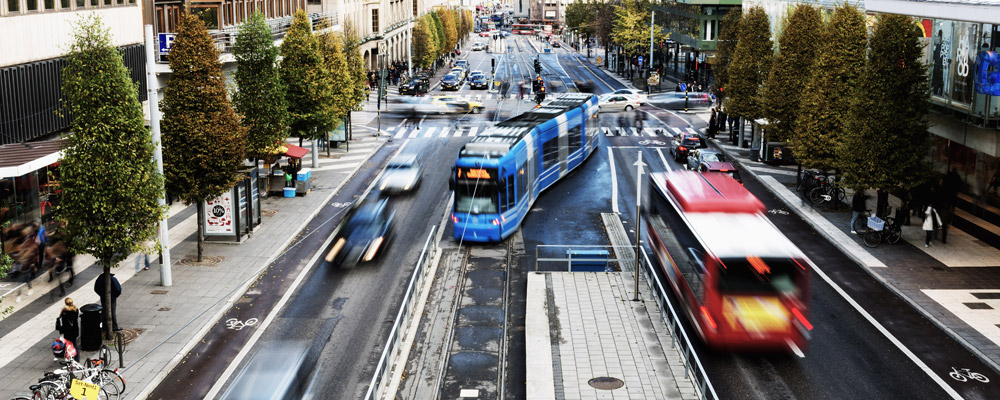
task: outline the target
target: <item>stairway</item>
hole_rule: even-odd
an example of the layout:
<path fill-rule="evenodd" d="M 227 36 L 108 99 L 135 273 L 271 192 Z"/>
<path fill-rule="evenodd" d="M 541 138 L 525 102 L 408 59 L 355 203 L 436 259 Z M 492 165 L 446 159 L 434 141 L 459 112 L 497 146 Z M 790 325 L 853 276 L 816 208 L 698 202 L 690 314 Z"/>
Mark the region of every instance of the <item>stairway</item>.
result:
<path fill-rule="evenodd" d="M 983 203 L 977 205 L 974 198 L 964 193 L 959 193 L 956 199 L 956 203 L 955 214 L 952 223 L 953 226 L 996 248 L 1000 248 L 1000 208 Z"/>

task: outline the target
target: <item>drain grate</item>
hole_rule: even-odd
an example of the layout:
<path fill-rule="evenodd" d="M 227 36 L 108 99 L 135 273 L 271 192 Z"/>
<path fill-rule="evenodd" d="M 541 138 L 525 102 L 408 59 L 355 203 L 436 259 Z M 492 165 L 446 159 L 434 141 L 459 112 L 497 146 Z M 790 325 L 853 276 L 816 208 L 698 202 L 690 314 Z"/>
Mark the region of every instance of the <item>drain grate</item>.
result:
<path fill-rule="evenodd" d="M 159 311 L 171 311 L 171 308 L 169 307 L 162 307 L 157 310 Z"/>
<path fill-rule="evenodd" d="M 603 390 L 611 390 L 620 388 L 624 386 L 624 382 L 618 378 L 608 377 L 597 377 L 589 380 L 588 383 L 592 388 Z"/>
<path fill-rule="evenodd" d="M 178 265 L 192 266 L 196 266 L 215 267 L 225 259 L 221 256 L 203 256 L 201 262 L 198 262 L 196 256 L 189 256 L 191 255 L 183 257 L 180 261 L 177 262 Z"/>
<path fill-rule="evenodd" d="M 168 292 L 168 290 L 157 289 L 151 291 L 151 294 L 157 295 L 161 295 L 169 293 Z"/>

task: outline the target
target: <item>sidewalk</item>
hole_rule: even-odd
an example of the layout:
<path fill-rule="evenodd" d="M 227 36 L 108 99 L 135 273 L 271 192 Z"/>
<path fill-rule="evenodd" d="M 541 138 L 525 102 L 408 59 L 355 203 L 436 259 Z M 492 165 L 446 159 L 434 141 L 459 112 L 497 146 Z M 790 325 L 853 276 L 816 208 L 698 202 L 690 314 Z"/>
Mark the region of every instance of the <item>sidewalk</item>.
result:
<path fill-rule="evenodd" d="M 875 248 L 864 247 L 859 236 L 850 234 L 849 226 L 851 215 L 849 206 L 837 211 L 812 207 L 795 192 L 796 166 L 773 166 L 749 160 L 749 150 L 731 145 L 726 139 L 729 133 L 721 132 L 718 139 L 712 139 L 718 147 L 804 219 L 828 240 L 937 325 L 996 370 L 1000 370 L 1000 293 L 1000 250 L 980 241 L 955 227 L 949 228 L 947 245 L 936 239 L 928 249 L 924 247 L 924 233 L 921 228 L 922 217 L 911 217 L 911 225 L 901 227 L 903 241 L 895 245 L 884 244 Z M 869 192 L 868 208 L 875 209 L 875 192 Z M 890 206 L 899 207 L 899 200 L 890 196 Z M 707 121 L 708 113 L 699 113 L 698 117 Z"/>
<path fill-rule="evenodd" d="M 306 224 L 357 171 L 364 167 L 367 160 L 386 140 L 356 132 L 347 152 L 344 148 L 332 149 L 330 158 L 321 150 L 320 167 L 314 170 L 311 194 L 294 198 L 270 197 L 262 199 L 263 222 L 241 243 L 205 243 L 204 248 L 205 263 L 197 264 L 189 260 L 196 252 L 197 219 L 194 205 L 186 207 L 176 202 L 170 209 L 170 234 L 173 286 L 162 288 L 155 256 L 148 271 L 134 269 L 134 256 L 120 263 L 113 271 L 123 286 L 117 312 L 127 343 L 124 355 L 124 368 L 118 369 L 127 383 L 126 398 L 143 398 L 180 360 L 219 316 L 234 303 L 264 267 L 283 252 Z M 47 276 L 36 279 L 33 290 L 21 289 L 20 302 L 8 295 L 3 305 L 15 305 L 17 311 L 0 324 L 0 400 L 25 391 L 48 371 L 58 367 L 53 361 L 49 345 L 58 335 L 53 328 L 65 297 L 72 297 L 77 305 L 100 302 L 93 290 L 93 280 L 101 271 L 90 256 L 78 256 L 75 261 L 77 277 L 65 296 L 60 295 L 55 282 L 47 283 Z M 364 113 L 355 113 L 354 126 L 360 128 L 371 121 Z M 113 354 L 114 365 L 118 364 L 118 354 Z M 81 351 L 81 359 L 92 355 Z M 311 165 L 307 155 L 303 165 Z"/>

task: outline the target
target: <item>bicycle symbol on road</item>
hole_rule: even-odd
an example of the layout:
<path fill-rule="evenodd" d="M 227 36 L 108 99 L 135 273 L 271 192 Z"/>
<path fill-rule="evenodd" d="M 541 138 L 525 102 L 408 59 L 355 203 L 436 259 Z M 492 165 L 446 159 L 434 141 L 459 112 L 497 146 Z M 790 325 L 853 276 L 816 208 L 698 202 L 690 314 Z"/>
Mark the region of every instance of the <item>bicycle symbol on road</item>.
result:
<path fill-rule="evenodd" d="M 258 318 L 251 318 L 245 321 L 241 321 L 235 318 L 231 318 L 226 321 L 226 325 L 227 329 L 235 330 L 239 331 L 246 327 L 255 325 L 258 321 Z"/>
<path fill-rule="evenodd" d="M 347 202 L 334 202 L 329 204 L 333 207 L 339 208 L 342 208 L 350 206 L 351 203 Z"/>
<path fill-rule="evenodd" d="M 787 215 L 791 214 L 788 211 L 779 209 L 771 209 L 767 211 L 770 214 Z"/>
<path fill-rule="evenodd" d="M 656 140 L 643 140 L 638 142 L 639 145 L 651 145 L 662 146 L 666 145 L 666 143 L 662 141 Z"/>
<path fill-rule="evenodd" d="M 964 368 L 960 369 L 953 367 L 953 371 L 949 373 L 949 376 L 958 381 L 962 382 L 966 382 L 970 379 L 974 379 L 983 383 L 988 383 L 989 379 L 985 376 L 977 372 L 971 372 L 968 368 Z"/>

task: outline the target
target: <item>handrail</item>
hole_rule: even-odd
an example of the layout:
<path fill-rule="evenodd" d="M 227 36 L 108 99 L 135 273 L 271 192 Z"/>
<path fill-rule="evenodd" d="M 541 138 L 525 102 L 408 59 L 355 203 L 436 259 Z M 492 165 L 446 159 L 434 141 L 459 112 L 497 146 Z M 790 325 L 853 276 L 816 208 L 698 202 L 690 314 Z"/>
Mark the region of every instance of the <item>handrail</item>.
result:
<path fill-rule="evenodd" d="M 387 377 L 392 371 L 391 362 L 397 352 L 397 347 L 401 344 L 402 334 L 402 327 L 408 324 L 413 310 L 413 303 L 417 297 L 415 289 L 422 283 L 425 276 L 424 270 L 432 253 L 429 248 L 437 229 L 436 225 L 431 229 L 412 275 L 394 324 L 386 341 L 385 346 L 370 383 L 367 393 L 363 399 L 372 400 L 376 398 L 383 388 L 382 384 L 387 381 Z"/>
<path fill-rule="evenodd" d="M 669 315 L 660 315 L 670 325 L 672 342 L 678 342 L 677 332 L 679 332 L 682 340 L 685 369 L 686 376 L 693 372 L 695 383 L 700 384 L 698 393 L 700 398 L 715 400 L 719 399 L 697 354 L 694 350 L 690 339 L 680 323 L 679 316 L 668 298 L 667 293 L 662 284 L 655 275 L 651 267 L 653 265 L 648 258 L 646 251 L 642 251 L 644 263 L 647 268 L 640 268 L 645 271 L 647 285 L 656 299 L 662 314 L 669 310 Z M 657 288 L 652 287 L 654 281 Z M 690 365 L 693 359 L 694 366 Z"/>

